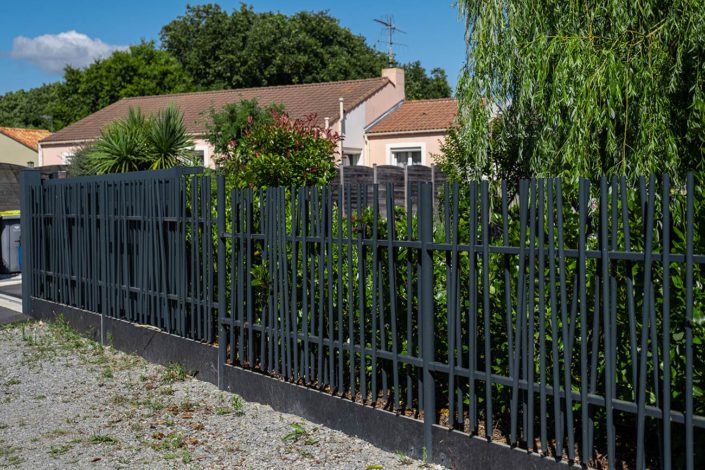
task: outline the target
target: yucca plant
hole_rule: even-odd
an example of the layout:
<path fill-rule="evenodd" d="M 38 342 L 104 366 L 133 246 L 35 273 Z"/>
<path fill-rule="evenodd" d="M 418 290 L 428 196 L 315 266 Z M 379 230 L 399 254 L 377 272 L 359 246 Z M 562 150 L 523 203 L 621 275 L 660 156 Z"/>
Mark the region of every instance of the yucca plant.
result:
<path fill-rule="evenodd" d="M 130 108 L 127 117 L 110 123 L 101 131 L 101 135 L 91 148 L 83 162 L 82 174 L 103 174 L 168 168 L 178 165 L 194 165 L 193 141 L 187 133 L 182 112 L 175 106 L 171 105 L 150 117 L 145 116 L 139 108 Z"/>
<path fill-rule="evenodd" d="M 182 112 L 174 104 L 161 110 L 150 120 L 150 124 L 146 129 L 145 135 L 151 164 L 150 169 L 160 169 L 169 168 L 181 164 L 186 164 L 190 165 L 194 163 L 193 141 L 186 131 Z"/>
<path fill-rule="evenodd" d="M 101 130 L 101 135 L 95 143 L 89 154 L 89 162 L 87 166 L 92 174 L 103 174 L 143 170 L 148 161 L 149 151 L 145 135 L 145 128 L 150 125 L 148 120 L 139 109 L 130 108 L 128 115 L 125 119 L 112 122 Z"/>

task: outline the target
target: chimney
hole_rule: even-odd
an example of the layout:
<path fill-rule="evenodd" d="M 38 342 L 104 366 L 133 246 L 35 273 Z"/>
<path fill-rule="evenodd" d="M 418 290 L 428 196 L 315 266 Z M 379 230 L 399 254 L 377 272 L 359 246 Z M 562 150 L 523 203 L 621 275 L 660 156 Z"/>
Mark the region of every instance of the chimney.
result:
<path fill-rule="evenodd" d="M 382 70 L 382 77 L 387 77 L 395 87 L 400 96 L 400 100 L 405 100 L 405 72 L 403 68 L 386 68 Z"/>

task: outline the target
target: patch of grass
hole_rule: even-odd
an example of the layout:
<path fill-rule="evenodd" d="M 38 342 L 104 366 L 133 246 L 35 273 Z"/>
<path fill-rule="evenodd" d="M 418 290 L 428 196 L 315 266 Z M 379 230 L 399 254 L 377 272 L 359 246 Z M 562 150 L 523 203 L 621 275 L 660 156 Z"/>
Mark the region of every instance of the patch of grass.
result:
<path fill-rule="evenodd" d="M 56 429 L 51 431 L 44 434 L 45 437 L 54 438 L 54 437 L 58 437 L 66 435 L 70 433 L 70 431 L 64 429 L 58 428 Z"/>
<path fill-rule="evenodd" d="M 20 379 L 14 378 L 6 381 L 4 385 L 9 386 L 21 384 L 21 381 L 19 380 Z"/>
<path fill-rule="evenodd" d="M 113 445 L 118 443 L 117 439 L 111 436 L 106 435 L 95 434 L 89 437 L 89 442 L 93 444 L 108 444 Z"/>
<path fill-rule="evenodd" d="M 314 458 L 314 455 L 310 452 L 305 449 L 298 449 L 298 452 L 301 457 L 306 458 Z"/>
<path fill-rule="evenodd" d="M 108 366 L 104 368 L 102 374 L 101 373 L 102 378 L 106 379 L 110 379 L 114 378 L 114 376 L 112 370 L 109 366 Z"/>
<path fill-rule="evenodd" d="M 70 450 L 71 450 L 73 446 L 68 444 L 52 446 L 50 448 L 50 452 L 48 453 L 54 457 L 65 454 L 66 453 Z"/>
<path fill-rule="evenodd" d="M 191 463 L 192 461 L 192 457 L 191 453 L 187 450 L 184 450 L 182 453 L 182 463 L 187 464 Z"/>
<path fill-rule="evenodd" d="M 227 415 L 232 413 L 232 411 L 230 408 L 222 406 L 219 406 L 215 408 L 215 411 L 216 415 Z"/>
<path fill-rule="evenodd" d="M 5 445 L 4 441 L 0 439 L 0 464 L 4 460 L 8 466 L 17 466 L 23 462 L 23 461 L 19 455 L 17 455 L 18 449 L 12 446 Z"/>
<path fill-rule="evenodd" d="M 155 433 L 152 437 L 158 441 L 152 444 L 152 448 L 157 451 L 173 451 L 184 447 L 184 440 L 183 436 L 179 433 L 173 432 L 166 436 L 161 433 Z"/>
<path fill-rule="evenodd" d="M 310 439 L 311 444 L 306 445 L 316 444 L 317 440 L 314 442 L 310 432 L 305 429 L 301 424 L 297 423 L 291 423 L 290 426 L 292 430 L 281 439 L 285 442 L 291 444 L 295 443 L 302 439 L 305 439 L 304 443 L 306 444 Z"/>
<path fill-rule="evenodd" d="M 26 320 L 26 321 L 18 323 L 12 323 L 8 324 L 0 325 L 0 331 L 7 331 L 12 330 L 16 328 L 22 328 L 27 327 L 34 323 L 36 321 L 32 320 Z"/>
<path fill-rule="evenodd" d="M 49 323 L 49 330 L 56 338 L 60 340 L 61 344 L 64 348 L 68 348 L 80 350 L 84 348 L 88 344 L 87 340 L 83 337 L 67 323 L 62 314 L 59 314 L 54 322 Z"/>
<path fill-rule="evenodd" d="M 245 403 L 243 399 L 239 395 L 235 394 L 234 394 L 231 399 L 231 403 L 233 410 L 237 416 L 243 416 L 244 414 L 244 405 Z"/>
<path fill-rule="evenodd" d="M 43 395 L 39 394 L 41 395 L 37 395 L 31 398 L 38 401 L 41 400 L 45 400 L 47 398 L 46 395 Z"/>
<path fill-rule="evenodd" d="M 407 456 L 407 455 L 400 451 L 396 451 L 395 454 L 400 464 L 405 465 L 409 465 L 413 462 L 412 459 Z"/>
<path fill-rule="evenodd" d="M 130 400 L 125 395 L 121 394 L 116 394 L 111 398 L 111 402 L 115 405 L 119 406 L 128 404 Z"/>
<path fill-rule="evenodd" d="M 189 371 L 184 368 L 181 364 L 177 363 L 169 363 L 163 371 L 161 375 L 160 381 L 164 384 L 172 384 L 176 382 L 184 380 L 191 375 Z"/>

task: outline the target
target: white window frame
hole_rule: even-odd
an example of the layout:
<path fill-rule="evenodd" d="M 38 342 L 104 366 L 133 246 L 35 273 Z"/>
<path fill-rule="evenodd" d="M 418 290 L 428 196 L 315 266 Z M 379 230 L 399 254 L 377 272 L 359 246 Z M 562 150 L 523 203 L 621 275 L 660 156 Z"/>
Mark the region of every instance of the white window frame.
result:
<path fill-rule="evenodd" d="M 202 167 L 208 168 L 211 160 L 209 153 L 209 147 L 206 145 L 200 144 L 196 144 L 193 148 L 194 151 L 198 152 L 202 151 L 203 153 L 203 159 L 201 163 Z"/>
<path fill-rule="evenodd" d="M 426 142 L 406 142 L 404 143 L 396 143 L 386 144 L 387 165 L 395 166 L 397 164 L 394 162 L 393 153 L 395 151 L 400 151 L 409 150 L 413 149 L 420 148 L 421 154 L 421 165 L 427 165 Z"/>

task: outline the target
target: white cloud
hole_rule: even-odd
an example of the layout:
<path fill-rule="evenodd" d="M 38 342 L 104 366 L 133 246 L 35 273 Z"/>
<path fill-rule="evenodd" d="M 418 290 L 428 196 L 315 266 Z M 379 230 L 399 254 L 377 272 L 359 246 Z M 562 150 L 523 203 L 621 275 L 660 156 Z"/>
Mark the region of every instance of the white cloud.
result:
<path fill-rule="evenodd" d="M 72 30 L 54 35 L 50 34 L 43 35 L 33 38 L 29 38 L 22 36 L 15 37 L 10 55 L 16 59 L 26 60 L 49 72 L 61 72 L 67 64 L 76 67 L 84 67 L 90 64 L 96 59 L 108 56 L 116 50 L 124 50 L 128 46 L 113 45 L 107 44 L 99 39 L 93 39 L 86 35 Z"/>

